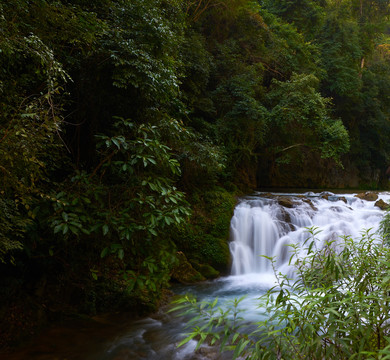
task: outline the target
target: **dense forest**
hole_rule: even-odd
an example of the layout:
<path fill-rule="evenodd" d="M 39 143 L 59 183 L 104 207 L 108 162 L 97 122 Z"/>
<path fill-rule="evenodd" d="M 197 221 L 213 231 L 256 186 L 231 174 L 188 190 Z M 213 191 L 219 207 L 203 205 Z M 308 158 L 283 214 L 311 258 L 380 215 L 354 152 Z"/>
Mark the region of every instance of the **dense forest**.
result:
<path fill-rule="evenodd" d="M 229 262 L 227 243 L 230 217 L 238 195 L 260 187 L 377 188 L 387 186 L 386 170 L 390 163 L 390 37 L 389 0 L 47 0 L 10 0 L 0 2 L 0 266 L 0 329 L 7 329 L 0 346 L 14 345 L 16 340 L 64 314 L 91 313 L 117 308 L 150 311 L 157 305 L 182 258 L 188 258 L 195 269 L 194 278 L 212 277 L 227 270 Z"/>

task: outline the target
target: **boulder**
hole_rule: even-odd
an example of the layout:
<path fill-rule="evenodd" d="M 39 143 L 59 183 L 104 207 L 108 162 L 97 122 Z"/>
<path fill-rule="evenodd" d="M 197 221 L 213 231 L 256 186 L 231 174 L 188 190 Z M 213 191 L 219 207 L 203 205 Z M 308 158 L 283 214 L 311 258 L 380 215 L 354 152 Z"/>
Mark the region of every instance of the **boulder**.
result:
<path fill-rule="evenodd" d="M 205 280 L 205 277 L 190 264 L 183 252 L 177 252 L 178 265 L 173 269 L 171 274 L 171 278 L 182 284 L 189 284 L 194 283 Z"/>
<path fill-rule="evenodd" d="M 382 210 L 387 210 L 389 206 L 389 204 L 382 200 L 382 199 L 375 201 L 375 206 L 379 207 Z"/>
<path fill-rule="evenodd" d="M 365 193 L 361 193 L 354 196 L 356 197 L 363 200 L 368 201 L 374 201 L 378 199 L 378 195 L 376 193 L 372 192 L 367 192 Z"/>

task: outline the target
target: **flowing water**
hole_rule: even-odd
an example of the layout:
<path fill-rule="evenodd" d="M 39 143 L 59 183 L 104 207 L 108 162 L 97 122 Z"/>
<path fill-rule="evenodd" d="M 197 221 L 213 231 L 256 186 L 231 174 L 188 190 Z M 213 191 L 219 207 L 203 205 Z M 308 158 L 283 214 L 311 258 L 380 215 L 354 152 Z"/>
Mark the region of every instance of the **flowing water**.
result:
<path fill-rule="evenodd" d="M 269 194 L 259 193 L 253 196 L 242 198 L 236 207 L 231 222 L 231 236 L 230 247 L 232 258 L 232 268 L 230 276 L 192 286 L 179 286 L 173 289 L 178 294 L 189 292 L 203 300 L 212 300 L 217 296 L 221 306 L 234 299 L 246 295 L 245 299 L 241 304 L 246 311 L 243 316 L 250 321 L 257 321 L 262 318 L 257 299 L 275 284 L 270 261 L 260 255 L 275 257 L 278 270 L 287 274 L 290 270 L 288 266 L 289 252 L 287 245 L 304 242 L 309 236 L 308 227 L 315 227 L 322 231 L 316 237 L 322 242 L 336 239 L 341 235 L 350 235 L 355 238 L 368 229 L 375 233 L 384 212 L 374 205 L 375 201 L 364 201 L 351 194 L 336 195 L 331 193 L 281 194 Z M 215 349 L 206 346 L 195 352 L 196 341 L 192 340 L 180 349 L 176 347 L 186 331 L 184 320 L 161 311 L 152 317 L 134 321 L 124 315 L 97 319 L 94 323 L 80 324 L 47 333 L 31 347 L 3 359 L 18 360 L 22 359 L 41 360 L 139 360 L 143 359 L 188 360 L 226 359 L 226 355 L 220 356 Z M 388 202 L 390 199 L 390 193 L 381 193 L 378 198 Z"/>

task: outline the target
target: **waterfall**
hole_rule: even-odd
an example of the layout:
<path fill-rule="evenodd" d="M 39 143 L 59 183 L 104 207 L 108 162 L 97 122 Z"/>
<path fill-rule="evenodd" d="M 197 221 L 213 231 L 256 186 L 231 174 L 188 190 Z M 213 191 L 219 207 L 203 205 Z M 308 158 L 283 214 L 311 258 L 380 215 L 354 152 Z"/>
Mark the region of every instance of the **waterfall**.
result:
<path fill-rule="evenodd" d="M 336 195 L 328 193 L 284 194 L 269 194 L 259 193 L 254 196 L 242 198 L 236 207 L 231 223 L 231 238 L 230 247 L 232 258 L 232 275 L 188 286 L 179 285 L 172 289 L 178 294 L 192 293 L 200 301 L 213 302 L 218 297 L 218 306 L 225 309 L 230 306 L 235 299 L 241 298 L 240 307 L 240 316 L 244 317 L 245 321 L 255 323 L 267 317 L 259 307 L 259 297 L 276 285 L 270 262 L 259 254 L 275 258 L 275 265 L 282 274 L 288 274 L 289 244 L 305 242 L 309 235 L 307 227 L 318 227 L 321 231 L 317 236 L 321 242 L 336 238 L 343 234 L 358 238 L 362 229 L 376 230 L 384 213 L 376 206 L 374 201 L 364 201 L 352 195 Z M 85 359 L 111 360 L 129 358 L 136 360 L 209 360 L 213 358 L 229 359 L 229 354 L 219 356 L 216 350 L 206 344 L 196 353 L 197 342 L 194 338 L 180 348 L 176 347 L 187 331 L 188 319 L 176 317 L 162 311 L 147 318 L 132 320 L 132 316 L 121 314 L 113 314 L 97 318 L 93 324 L 89 321 L 81 326 L 78 320 L 76 329 L 74 324 L 68 329 L 61 328 L 44 335 L 29 351 L 21 353 L 16 359 L 64 358 L 64 354 L 69 354 L 69 344 L 82 338 L 86 348 L 81 352 Z M 390 201 L 390 194 L 382 193 L 378 197 L 386 202 Z M 41 346 L 49 352 L 43 354 Z M 90 340 L 85 334 L 92 336 Z M 76 335 L 70 338 L 68 334 Z M 64 341 L 67 337 L 72 340 Z"/>
<path fill-rule="evenodd" d="M 320 242 L 336 240 L 343 235 L 349 235 L 356 239 L 365 230 L 376 231 L 384 212 L 375 206 L 375 201 L 366 201 L 360 199 L 351 194 L 336 195 L 328 192 L 319 194 L 309 193 L 303 194 L 267 194 L 259 193 L 254 196 L 243 198 L 236 207 L 231 222 L 231 236 L 230 249 L 232 257 L 232 275 L 241 275 L 253 273 L 270 273 L 272 269 L 270 261 L 261 255 L 274 258 L 276 266 L 280 269 L 286 268 L 290 257 L 289 244 L 302 244 L 309 236 L 308 227 L 316 227 L 321 232 L 316 236 Z M 378 198 L 386 201 L 390 200 L 390 195 L 382 192 Z"/>

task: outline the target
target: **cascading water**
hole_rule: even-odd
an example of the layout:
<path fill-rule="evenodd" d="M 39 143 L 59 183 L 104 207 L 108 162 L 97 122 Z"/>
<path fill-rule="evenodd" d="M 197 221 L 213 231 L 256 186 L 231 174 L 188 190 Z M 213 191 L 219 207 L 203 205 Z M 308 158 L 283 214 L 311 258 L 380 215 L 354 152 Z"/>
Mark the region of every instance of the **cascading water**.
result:
<path fill-rule="evenodd" d="M 192 286 L 187 286 L 174 289 L 178 293 L 192 292 L 200 300 L 211 301 L 218 296 L 221 307 L 230 300 L 246 295 L 246 299 L 240 303 L 247 311 L 240 314 L 250 321 L 260 321 L 262 314 L 258 307 L 258 298 L 276 283 L 269 260 L 260 256 L 275 257 L 275 263 L 279 271 L 286 274 L 289 270 L 287 265 L 290 256 L 288 244 L 305 242 L 309 235 L 307 227 L 316 227 L 322 231 L 315 236 L 323 242 L 337 238 L 341 235 L 350 235 L 354 238 L 359 237 L 361 231 L 369 229 L 374 232 L 378 227 L 384 212 L 375 206 L 375 201 L 364 201 L 352 195 L 336 195 L 327 193 L 317 194 L 311 193 L 301 194 L 268 194 L 260 193 L 255 196 L 242 198 L 236 207 L 231 223 L 231 238 L 230 247 L 232 258 L 232 271 L 230 276 Z M 226 355 L 218 356 L 217 350 L 204 348 L 195 353 L 196 341 L 192 340 L 179 349 L 175 346 L 182 340 L 186 321 L 163 312 L 152 317 L 133 322 L 129 325 L 124 324 L 119 336 L 103 335 L 96 336 L 96 331 L 82 332 L 83 336 L 90 334 L 90 339 L 82 342 L 95 349 L 75 349 L 76 341 L 67 341 L 72 345 L 62 350 L 53 345 L 54 350 L 50 352 L 33 349 L 18 356 L 8 358 L 12 360 L 30 359 L 39 360 L 58 358 L 67 358 L 87 360 L 141 359 L 182 360 L 196 360 L 227 359 Z M 390 201 L 390 194 L 381 193 L 378 197 L 386 202 Z M 44 336 L 45 349 L 51 336 Z M 111 319 L 116 325 L 118 320 Z M 80 335 L 74 331 L 76 338 Z M 109 324 L 105 319 L 104 324 Z"/>
<path fill-rule="evenodd" d="M 304 242 L 309 236 L 308 227 L 315 227 L 320 231 L 316 236 L 320 242 L 336 240 L 342 235 L 350 235 L 354 238 L 359 236 L 362 231 L 370 229 L 374 233 L 378 228 L 383 212 L 371 202 L 362 200 L 352 195 L 336 195 L 327 193 L 319 194 L 308 193 L 303 196 L 298 194 L 288 194 L 275 196 L 268 194 L 260 194 L 256 197 L 243 198 L 236 208 L 231 223 L 231 238 L 230 249 L 232 256 L 232 275 L 240 275 L 254 273 L 266 273 L 272 270 L 270 261 L 261 255 L 269 257 L 274 257 L 278 268 L 282 272 L 287 271 L 287 265 L 290 255 L 288 248 L 288 244 L 298 244 Z M 390 197 L 388 194 L 380 194 L 379 198 L 388 201 Z"/>

